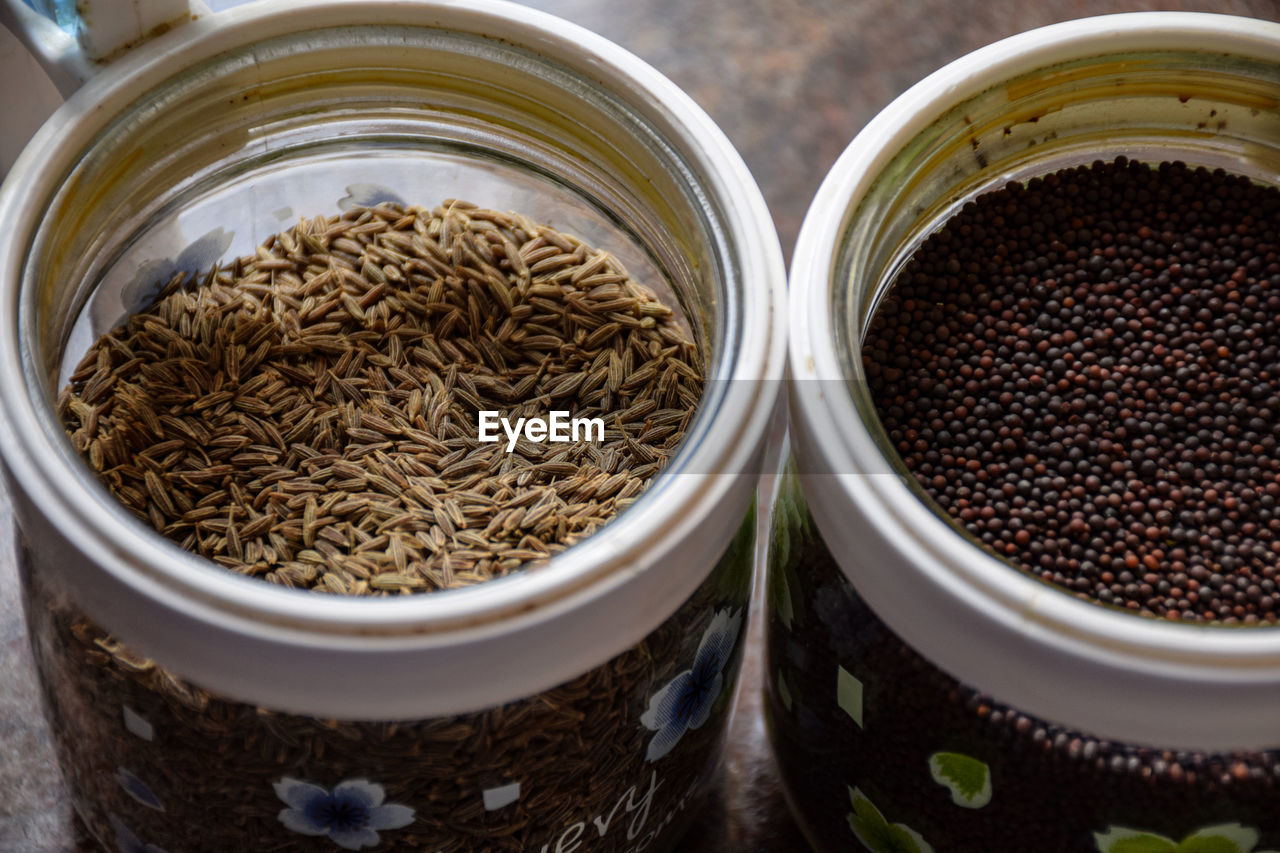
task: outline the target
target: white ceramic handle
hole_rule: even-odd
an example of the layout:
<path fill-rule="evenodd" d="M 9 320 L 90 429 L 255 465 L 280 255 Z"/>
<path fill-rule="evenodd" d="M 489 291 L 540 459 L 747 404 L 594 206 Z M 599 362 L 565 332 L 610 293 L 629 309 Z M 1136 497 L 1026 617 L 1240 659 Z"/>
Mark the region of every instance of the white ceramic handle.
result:
<path fill-rule="evenodd" d="M 208 7 L 200 0 L 77 0 L 78 37 L 72 36 L 20 0 L 0 0 L 0 22 L 15 34 L 41 65 L 64 98 L 68 97 L 108 61 L 146 40 L 194 17 L 210 13 Z"/>
<path fill-rule="evenodd" d="M 61 29 L 57 24 L 41 15 L 20 0 L 0 0 L 0 23 L 16 36 L 43 68 L 64 99 L 68 97 L 95 73 L 97 64 L 89 60 L 74 37 Z"/>

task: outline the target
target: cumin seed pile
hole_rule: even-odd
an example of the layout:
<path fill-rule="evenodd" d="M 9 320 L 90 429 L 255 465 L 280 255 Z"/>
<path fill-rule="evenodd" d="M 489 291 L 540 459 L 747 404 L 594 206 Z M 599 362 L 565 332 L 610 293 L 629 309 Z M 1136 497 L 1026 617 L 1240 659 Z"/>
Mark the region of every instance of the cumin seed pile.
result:
<path fill-rule="evenodd" d="M 636 499 L 678 446 L 699 399 L 703 383 L 698 352 L 671 309 L 633 280 L 613 256 L 527 218 L 451 200 L 431 210 L 386 204 L 308 220 L 263 242 L 254 254 L 199 277 L 178 273 L 153 304 L 95 342 L 60 395 L 59 412 L 74 444 L 115 497 L 163 535 L 233 571 L 283 585 L 358 596 L 429 591 L 482 582 L 545 560 L 597 529 Z M 496 409 L 513 422 L 557 409 L 607 422 L 603 442 L 540 443 L 479 442 L 477 412 Z"/>

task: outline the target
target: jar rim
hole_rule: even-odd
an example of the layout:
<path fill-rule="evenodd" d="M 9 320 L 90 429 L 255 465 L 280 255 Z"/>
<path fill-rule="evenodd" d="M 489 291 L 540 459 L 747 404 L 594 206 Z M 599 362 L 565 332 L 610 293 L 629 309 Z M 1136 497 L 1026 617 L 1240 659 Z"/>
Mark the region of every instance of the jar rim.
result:
<path fill-rule="evenodd" d="M 1128 614 L 1085 601 L 1023 573 L 981 549 L 923 503 L 891 468 L 848 392 L 850 366 L 840 344 L 833 292 L 847 286 L 837 265 L 856 208 L 889 163 L 939 118 L 996 85 L 1067 62 L 1138 51 L 1195 54 L 1226 53 L 1274 63 L 1280 54 L 1280 25 L 1271 22 L 1202 13 L 1139 12 L 1080 19 L 1025 32 L 975 51 L 930 75 L 886 107 L 850 144 L 827 175 L 804 220 L 792 259 L 789 303 L 792 433 L 805 491 L 822 535 L 844 573 L 896 634 L 957 679 L 1019 709 L 1103 737 L 1189 749 L 1240 749 L 1280 743 L 1280 724 L 1273 713 L 1280 696 L 1280 626 L 1240 627 L 1183 624 Z"/>
<path fill-rule="evenodd" d="M 380 704 L 378 712 L 435 713 L 479 707 L 549 687 L 600 663 L 638 641 L 690 595 L 729 540 L 749 501 L 757 455 L 777 405 L 779 382 L 784 365 L 783 261 L 771 218 L 752 176 L 726 136 L 694 101 L 651 66 L 604 38 L 554 16 L 503 0 L 315 0 L 302 16 L 290 0 L 266 0 L 186 23 L 116 61 L 60 108 L 31 141 L 0 191 L 0 212 L 13 226 L 0 236 L 0 425 L 11 438 L 0 451 L 15 491 L 98 569 L 76 574 L 101 585 L 95 597 L 129 596 L 137 613 L 155 607 L 158 621 L 223 632 L 231 641 L 275 647 L 293 656 L 308 648 L 349 649 L 355 657 L 395 651 L 407 654 L 466 643 L 489 646 L 520 631 L 541 631 L 646 577 L 650 609 L 636 613 L 608 637 L 576 638 L 576 651 L 529 674 L 522 684 L 486 684 L 466 696 L 405 700 L 400 709 Z M 721 212 L 742 289 L 740 338 L 722 343 L 733 350 L 730 375 L 712 377 L 720 386 L 713 430 L 695 445 L 687 442 L 672 461 L 695 473 L 675 473 L 663 485 L 662 498 L 640 512 L 629 512 L 536 571 L 442 593 L 375 599 L 308 594 L 215 569 L 196 572 L 175 563 L 171 543 L 121 526 L 78 481 L 58 452 L 33 402 L 38 381 L 19 327 L 20 286 L 26 248 L 40 227 L 41 212 L 26 200 L 51 198 L 56 177 L 113 117 L 144 92 L 221 52 L 282 36 L 347 26 L 353 22 L 424 27 L 518 46 L 547 58 L 636 107 L 678 147 L 674 155 L 693 168 Z M 298 685 L 263 685 L 253 701 L 350 717 L 372 706 L 367 697 L 336 697 L 323 709 L 309 699 L 294 701 Z M 195 678 L 211 664 L 193 645 L 173 661 L 180 674 Z M 224 675 L 206 677 L 205 685 L 233 690 Z M 470 681 L 495 681 L 480 671 Z"/>

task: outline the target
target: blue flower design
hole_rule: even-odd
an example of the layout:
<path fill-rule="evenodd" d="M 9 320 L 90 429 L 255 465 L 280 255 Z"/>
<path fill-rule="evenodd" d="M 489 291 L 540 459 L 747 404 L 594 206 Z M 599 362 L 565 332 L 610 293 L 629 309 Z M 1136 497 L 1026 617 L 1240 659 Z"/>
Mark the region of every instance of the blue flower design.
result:
<path fill-rule="evenodd" d="M 164 806 L 159 799 L 152 791 L 147 784 L 136 775 L 123 767 L 118 767 L 114 777 L 123 790 L 136 801 L 149 808 L 159 811 L 165 811 Z"/>
<path fill-rule="evenodd" d="M 165 853 L 164 849 L 152 844 L 145 844 L 139 840 L 135 834 L 114 814 L 108 814 L 108 821 L 115 835 L 116 844 L 118 853 Z"/>
<path fill-rule="evenodd" d="M 382 786 L 363 779 L 347 780 L 337 785 L 331 792 L 319 786 L 286 777 L 273 784 L 277 796 L 290 807 L 279 812 L 278 818 L 285 827 L 295 832 L 310 836 L 326 835 L 338 846 L 351 851 L 379 844 L 378 830 L 398 829 L 414 821 L 414 810 L 404 805 L 384 804 L 385 792 Z"/>
<path fill-rule="evenodd" d="M 646 756 L 648 761 L 654 761 L 669 753 L 686 731 L 696 729 L 705 723 L 723 686 L 723 672 L 736 644 L 741 624 L 741 613 L 722 610 L 717 613 L 703 635 L 692 668 L 680 673 L 650 699 L 649 706 L 640 721 L 644 727 L 656 733 L 649 743 Z"/>

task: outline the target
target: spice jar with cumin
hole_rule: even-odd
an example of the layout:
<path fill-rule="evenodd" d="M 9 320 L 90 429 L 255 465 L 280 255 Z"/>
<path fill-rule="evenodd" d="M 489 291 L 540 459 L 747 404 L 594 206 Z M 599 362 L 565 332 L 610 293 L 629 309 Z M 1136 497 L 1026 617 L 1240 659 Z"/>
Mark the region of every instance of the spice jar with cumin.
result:
<path fill-rule="evenodd" d="M 0 208 L 12 217 L 2 284 L 17 307 L 0 334 L 15 356 L 0 383 L 0 416 L 18 441 L 3 453 L 20 525 L 20 560 L 31 636 L 59 756 L 79 817 L 104 847 L 200 851 L 247 844 L 275 849 L 668 850 L 694 816 L 717 766 L 740 658 L 754 554 L 754 492 L 782 374 L 781 263 L 769 216 L 742 163 L 707 117 L 653 70 L 600 39 L 540 13 L 496 2 L 461 7 L 326 1 L 301 21 L 286 3 L 234 10 L 210 29 L 178 29 L 122 59 L 50 120 L 0 193 Z"/>

